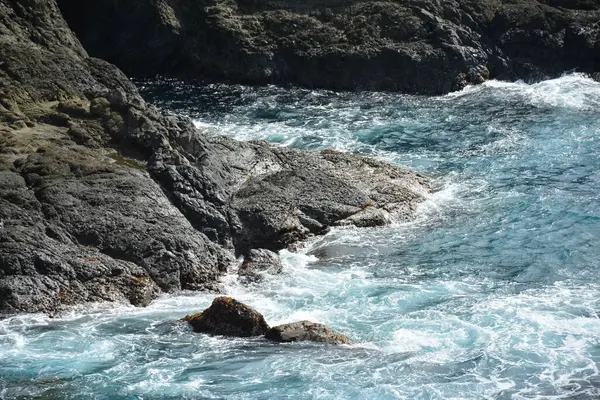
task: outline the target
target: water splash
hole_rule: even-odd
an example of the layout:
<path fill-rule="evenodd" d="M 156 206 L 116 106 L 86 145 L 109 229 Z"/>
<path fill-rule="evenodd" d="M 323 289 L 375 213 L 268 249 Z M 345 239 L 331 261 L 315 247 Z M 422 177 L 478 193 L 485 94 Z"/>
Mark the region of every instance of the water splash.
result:
<path fill-rule="evenodd" d="M 234 269 L 224 280 L 227 293 L 259 309 L 271 324 L 310 319 L 327 324 L 355 339 L 354 346 L 331 347 L 306 344 L 275 345 L 259 339 L 226 339 L 193 334 L 178 318 L 208 306 L 213 295 L 193 293 L 162 297 L 145 309 L 101 305 L 83 308 L 53 319 L 37 315 L 19 316 L 0 321 L 0 398 L 145 398 L 216 398 L 239 399 L 271 398 L 492 399 L 584 399 L 600 397 L 600 287 L 600 206 L 600 114 L 600 84 L 576 74 L 532 85 L 492 81 L 445 96 L 431 98 L 383 93 L 339 93 L 270 87 L 215 86 L 201 87 L 173 81 L 148 83 L 143 92 L 162 105 L 191 115 L 202 129 L 243 139 L 266 139 L 278 145 L 312 149 L 329 148 L 373 156 L 423 172 L 434 179 L 435 194 L 420 206 L 416 220 L 388 227 L 367 229 L 340 228 L 312 241 L 297 253 L 281 252 L 284 271 L 258 285 L 240 285 Z"/>

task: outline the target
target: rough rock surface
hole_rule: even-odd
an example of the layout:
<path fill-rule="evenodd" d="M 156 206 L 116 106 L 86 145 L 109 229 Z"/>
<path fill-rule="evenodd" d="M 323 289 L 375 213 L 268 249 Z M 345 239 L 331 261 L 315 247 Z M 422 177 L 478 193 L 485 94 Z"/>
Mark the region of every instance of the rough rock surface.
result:
<path fill-rule="evenodd" d="M 127 78 L 112 64 L 89 57 L 65 22 L 54 0 L 0 0 L 0 315 L 18 312 L 55 312 L 74 304 L 97 301 L 119 301 L 144 306 L 161 292 L 218 289 L 217 280 L 235 261 L 235 256 L 260 248 L 277 251 L 295 242 L 326 231 L 327 226 L 339 224 L 380 225 L 390 218 L 409 219 L 417 204 L 428 195 L 426 178 L 373 160 L 331 152 L 309 153 L 272 147 L 262 142 L 244 143 L 225 138 L 206 136 L 195 128 L 189 119 L 163 113 L 143 101 Z"/>
<path fill-rule="evenodd" d="M 600 2 L 593 0 L 344 0 L 295 1 L 273 0 L 186 0 L 86 2 L 77 0 L 58 0 L 67 19 L 90 53 L 115 63 L 128 73 L 138 75 L 169 73 L 197 78 L 257 84 L 275 83 L 348 90 L 362 89 L 434 94 L 445 93 L 471 83 L 477 84 L 488 78 L 536 80 L 576 68 L 583 72 L 600 72 Z"/>
<path fill-rule="evenodd" d="M 242 281 L 247 282 L 256 282 L 262 280 L 265 274 L 278 274 L 282 272 L 283 266 L 281 261 L 278 255 L 270 250 L 262 249 L 251 249 L 245 256 L 245 258 L 242 264 L 238 270 L 238 274 Z"/>
<path fill-rule="evenodd" d="M 347 344 L 351 343 L 350 339 L 344 335 L 334 331 L 322 324 L 305 321 L 291 323 L 277 326 L 270 328 L 265 335 L 265 338 L 279 342 L 309 341 L 332 344 Z"/>
<path fill-rule="evenodd" d="M 189 323 L 195 332 L 226 336 L 241 337 L 262 336 L 268 331 L 269 327 L 261 314 L 250 307 L 230 297 L 217 297 L 213 301 L 210 307 L 200 313 L 184 317 L 183 320 Z"/>
<path fill-rule="evenodd" d="M 188 323 L 195 332 L 234 337 L 248 337 L 264 335 L 267 339 L 279 342 L 285 342 L 308 341 L 332 344 L 347 344 L 352 343 L 348 337 L 332 330 L 323 324 L 303 321 L 285 324 L 270 328 L 262 315 L 256 310 L 230 297 L 216 297 L 210 307 L 199 313 L 186 316 L 181 320 Z"/>

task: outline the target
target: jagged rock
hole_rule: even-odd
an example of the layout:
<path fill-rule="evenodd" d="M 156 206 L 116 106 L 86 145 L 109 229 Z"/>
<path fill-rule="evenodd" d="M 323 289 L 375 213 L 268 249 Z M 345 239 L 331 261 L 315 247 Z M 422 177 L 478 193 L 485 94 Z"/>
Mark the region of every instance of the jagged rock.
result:
<path fill-rule="evenodd" d="M 89 116 L 90 111 L 87 102 L 81 99 L 70 99 L 63 101 L 59 102 L 57 109 L 60 112 L 71 116 L 84 118 Z"/>
<path fill-rule="evenodd" d="M 264 249 L 251 249 L 245 256 L 245 258 L 242 264 L 238 270 L 238 274 L 244 281 L 251 282 L 260 281 L 265 274 L 277 274 L 282 272 L 282 263 L 278 255 L 271 251 Z"/>
<path fill-rule="evenodd" d="M 573 1 L 561 0 L 469 0 L 349 1 L 327 0 L 316 2 L 302 2 L 279 0 L 252 1 L 238 0 L 225 1 L 197 0 L 87 2 L 75 0 L 59 0 L 60 5 L 72 27 L 92 55 L 114 62 L 128 73 L 143 76 L 165 73 L 222 81 L 256 84 L 287 84 L 343 90 L 384 90 L 431 94 L 439 94 L 481 82 L 485 74 L 470 72 L 485 65 L 493 78 L 535 80 L 558 75 L 575 67 L 582 72 L 596 72 L 600 61 L 600 25 L 600 3 L 592 0 Z"/>
<path fill-rule="evenodd" d="M 474 67 L 469 70 L 468 75 L 469 82 L 475 85 L 480 84 L 486 81 L 490 78 L 490 73 L 487 67 L 483 65 L 478 66 Z"/>
<path fill-rule="evenodd" d="M 454 83 L 453 90 L 459 90 L 464 88 L 468 85 L 478 85 L 486 81 L 490 78 L 490 73 L 487 67 L 483 65 L 480 65 L 469 69 L 468 73 L 462 73 L 458 74 L 456 78 Z"/>
<path fill-rule="evenodd" d="M 230 297 L 217 297 L 213 301 L 210 307 L 200 313 L 186 316 L 182 319 L 189 323 L 195 332 L 226 336 L 241 337 L 261 336 L 265 334 L 269 328 L 264 318 L 260 313 L 248 306 Z"/>
<path fill-rule="evenodd" d="M 344 335 L 334 331 L 322 324 L 305 321 L 301 321 L 272 327 L 265 334 L 265 338 L 279 342 L 285 342 L 308 341 L 332 344 L 347 344 L 351 343 L 350 339 Z"/>
<path fill-rule="evenodd" d="M 216 280 L 234 260 L 233 255 L 195 230 L 143 167 L 143 161 L 115 156 L 110 146 L 121 143 L 118 136 L 125 128 L 127 109 L 137 107 L 141 115 L 157 113 L 144 105 L 135 88 L 117 68 L 101 60 L 89 58 L 62 18 L 53 0 L 32 0 L 25 3 L 0 0 L 0 112 L 0 131 L 0 222 L 0 315 L 22 311 L 53 313 L 74 304 L 99 301 L 117 301 L 145 306 L 162 291 L 214 288 Z M 23 122 L 16 131 L 2 128 L 13 121 L 12 116 Z M 139 151 L 124 145 L 119 150 L 139 157 Z M 106 95 L 110 100 L 101 101 L 99 95 Z M 150 125 L 143 129 L 153 132 Z"/>
<path fill-rule="evenodd" d="M 246 254 L 253 249 L 280 250 L 308 237 L 326 232 L 328 226 L 346 222 L 368 227 L 385 223 L 390 219 L 410 219 L 419 203 L 428 196 L 427 178 L 375 160 L 331 152 L 308 152 L 272 147 L 263 142 L 246 143 L 205 135 L 196 129 L 188 118 L 164 113 L 145 103 L 125 75 L 110 63 L 89 57 L 64 21 L 54 0 L 30 0 L 23 2 L 0 0 L 0 221 L 0 315 L 22 311 L 53 313 L 73 304 L 96 301 L 121 301 L 144 306 L 161 292 L 214 289 L 219 278 L 235 260 L 235 255 Z M 173 23 L 175 15 L 165 8 L 161 15 Z"/>

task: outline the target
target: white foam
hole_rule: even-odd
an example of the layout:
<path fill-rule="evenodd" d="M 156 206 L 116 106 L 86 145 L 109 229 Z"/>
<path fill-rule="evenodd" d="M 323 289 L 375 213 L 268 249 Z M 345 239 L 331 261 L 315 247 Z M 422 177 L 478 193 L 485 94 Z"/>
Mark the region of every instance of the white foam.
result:
<path fill-rule="evenodd" d="M 443 347 L 443 341 L 436 335 L 427 332 L 404 329 L 399 329 L 394 333 L 394 337 L 393 339 L 396 344 L 393 349 L 400 352 L 416 352 L 421 350 L 424 348 L 431 348 L 433 349 Z"/>
<path fill-rule="evenodd" d="M 192 121 L 194 125 L 197 129 L 206 129 L 213 128 L 214 126 L 213 124 L 207 123 L 203 121 L 199 120 L 192 120 Z"/>
<path fill-rule="evenodd" d="M 597 110 L 600 105 L 600 84 L 584 74 L 575 73 L 563 76 L 559 78 L 547 80 L 532 84 L 527 84 L 521 81 L 513 82 L 491 80 L 477 86 L 469 86 L 462 90 L 437 98 L 441 100 L 450 100 L 472 96 L 479 94 L 492 95 L 508 98 L 519 98 L 526 101 L 532 105 L 540 107 L 560 107 L 591 111 Z"/>

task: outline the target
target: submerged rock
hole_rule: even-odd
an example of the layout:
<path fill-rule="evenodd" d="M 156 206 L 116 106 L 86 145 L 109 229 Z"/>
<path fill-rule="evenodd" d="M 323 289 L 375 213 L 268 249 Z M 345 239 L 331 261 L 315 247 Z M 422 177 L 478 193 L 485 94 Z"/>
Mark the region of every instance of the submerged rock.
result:
<path fill-rule="evenodd" d="M 238 270 L 238 274 L 244 281 L 251 282 L 261 281 L 265 274 L 277 274 L 282 272 L 282 263 L 278 255 L 271 251 L 264 249 L 251 249 L 246 256 L 243 263 Z"/>
<path fill-rule="evenodd" d="M 272 327 L 265 334 L 265 338 L 279 342 L 285 342 L 308 341 L 332 344 L 347 344 L 351 343 L 350 339 L 346 336 L 342 334 L 332 330 L 328 327 L 322 324 L 308 321 L 301 321 Z"/>
<path fill-rule="evenodd" d="M 268 331 L 269 327 L 261 314 L 252 308 L 230 297 L 217 297 L 213 301 L 210 307 L 200 313 L 186 316 L 182 319 L 189 323 L 195 332 L 226 336 L 243 337 L 259 336 L 263 335 Z"/>

